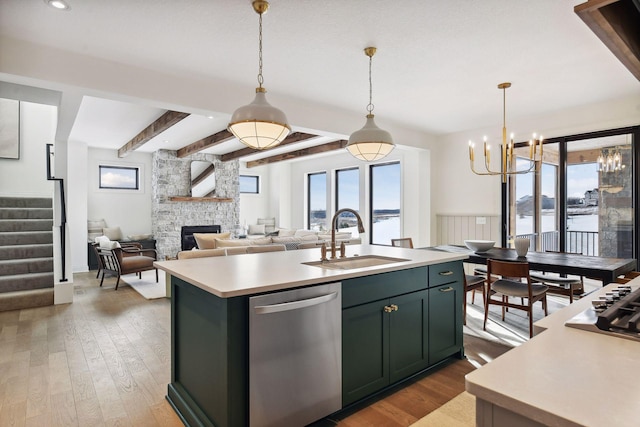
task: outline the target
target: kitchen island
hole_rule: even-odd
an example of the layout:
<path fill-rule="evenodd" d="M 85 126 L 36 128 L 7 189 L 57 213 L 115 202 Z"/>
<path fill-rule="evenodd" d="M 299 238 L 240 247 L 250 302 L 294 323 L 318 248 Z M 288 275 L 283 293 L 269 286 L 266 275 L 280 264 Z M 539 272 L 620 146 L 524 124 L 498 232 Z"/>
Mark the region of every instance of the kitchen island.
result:
<path fill-rule="evenodd" d="M 466 390 L 476 396 L 476 425 L 480 427 L 517 426 L 527 427 L 540 426 L 603 426 L 630 427 L 639 425 L 640 403 L 640 384 L 636 375 L 640 366 L 640 341 L 569 327 L 565 323 L 591 307 L 591 301 L 615 288 L 618 284 L 610 284 L 563 309 L 534 323 L 534 329 L 538 334 L 528 342 L 509 351 L 493 361 L 466 376 Z M 640 288 L 640 278 L 627 283 L 634 289 Z"/>
<path fill-rule="evenodd" d="M 229 426 L 263 425 L 250 415 L 251 377 L 258 369 L 251 365 L 252 340 L 250 336 L 251 299 L 294 291 L 319 288 L 337 282 L 340 286 L 338 320 L 340 329 L 337 350 L 338 370 L 320 374 L 335 379 L 340 383 L 338 410 L 435 366 L 451 357 L 463 357 L 462 330 L 463 255 L 389 247 L 354 245 L 348 247 L 346 268 L 329 268 L 308 264 L 320 260 L 320 250 L 315 249 L 155 262 L 156 266 L 171 275 L 172 299 L 172 374 L 167 397 L 186 425 Z M 279 335 L 293 333 L 286 327 L 272 337 L 274 342 L 287 342 Z M 381 264 L 358 263 L 368 258 Z M 275 378 L 287 372 L 270 372 Z M 290 330 L 299 329 L 293 323 Z M 309 365 L 310 372 L 318 368 Z M 321 418 L 334 411 L 317 416 Z"/>

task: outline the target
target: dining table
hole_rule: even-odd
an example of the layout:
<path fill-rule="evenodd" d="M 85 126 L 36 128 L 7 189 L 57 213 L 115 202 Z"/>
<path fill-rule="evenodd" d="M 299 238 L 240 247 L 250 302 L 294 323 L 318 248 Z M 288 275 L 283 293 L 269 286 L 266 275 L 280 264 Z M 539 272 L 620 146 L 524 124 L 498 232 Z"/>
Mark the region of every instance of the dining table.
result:
<path fill-rule="evenodd" d="M 562 252 L 544 252 L 528 251 L 525 257 L 519 257 L 514 249 L 509 248 L 495 247 L 485 252 L 475 252 L 462 245 L 440 245 L 421 249 L 467 254 L 468 258 L 467 262 L 475 264 L 486 264 L 488 259 L 493 259 L 503 261 L 527 261 L 531 270 L 584 276 L 589 278 L 602 281 L 603 286 L 615 282 L 616 278 L 629 272 L 637 269 L 637 260 L 632 258 L 618 258 L 594 256 Z"/>

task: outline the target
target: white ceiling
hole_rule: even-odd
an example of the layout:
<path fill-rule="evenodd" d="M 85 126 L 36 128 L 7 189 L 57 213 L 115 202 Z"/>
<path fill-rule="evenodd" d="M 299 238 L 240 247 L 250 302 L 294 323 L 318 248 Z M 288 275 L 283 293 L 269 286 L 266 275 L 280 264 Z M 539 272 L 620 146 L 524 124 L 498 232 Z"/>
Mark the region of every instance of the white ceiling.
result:
<path fill-rule="evenodd" d="M 368 101 L 368 61 L 361 49 L 372 44 L 379 49 L 373 60 L 373 95 L 376 117 L 429 134 L 443 134 L 495 125 L 502 123 L 502 96 L 496 85 L 507 80 L 514 84 L 507 92 L 507 119 L 538 115 L 578 106 L 640 94 L 640 84 L 575 14 L 572 8 L 583 0 L 323 0 L 319 1 L 273 0 L 264 20 L 264 80 L 269 93 L 361 114 L 362 121 L 352 123 L 355 131 L 363 125 Z M 39 0 L 0 0 L 0 36 L 151 70 L 161 70 L 180 79 L 219 79 L 238 85 L 255 84 L 257 72 L 257 17 L 247 0 L 67 0 L 72 10 L 59 12 Z M 85 96 L 70 135 L 95 147 L 119 148 L 165 111 L 159 107 Z M 140 151 L 154 151 L 159 148 L 175 149 L 225 128 L 231 110 L 212 119 L 193 115 L 144 146 Z M 235 140 L 210 151 L 223 153 L 242 146 Z M 251 101 L 251 92 L 233 102 L 239 106 Z"/>

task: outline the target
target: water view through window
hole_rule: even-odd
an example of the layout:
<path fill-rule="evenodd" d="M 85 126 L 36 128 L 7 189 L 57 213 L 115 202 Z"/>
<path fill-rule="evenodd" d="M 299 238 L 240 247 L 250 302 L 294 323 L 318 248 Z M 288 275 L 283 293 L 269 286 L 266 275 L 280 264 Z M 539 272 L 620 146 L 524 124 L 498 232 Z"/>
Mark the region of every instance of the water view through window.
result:
<path fill-rule="evenodd" d="M 327 230 L 327 220 L 326 216 L 327 204 L 327 175 L 325 171 L 320 173 L 313 173 L 308 175 L 308 229 L 316 231 Z"/>
<path fill-rule="evenodd" d="M 400 164 L 397 162 L 393 163 L 378 165 L 372 165 L 370 169 L 371 175 L 371 243 L 376 244 L 391 245 L 391 238 L 397 238 L 401 237 L 401 224 L 400 220 L 401 206 L 401 185 Z"/>
<path fill-rule="evenodd" d="M 337 209 L 350 208 L 359 213 L 360 189 L 360 184 L 359 180 L 360 174 L 358 168 L 351 168 L 336 171 L 336 203 Z M 357 219 L 352 213 L 347 212 L 340 215 L 338 222 L 338 228 L 340 232 L 351 232 L 353 237 L 358 237 L 359 235 L 357 228 Z"/>

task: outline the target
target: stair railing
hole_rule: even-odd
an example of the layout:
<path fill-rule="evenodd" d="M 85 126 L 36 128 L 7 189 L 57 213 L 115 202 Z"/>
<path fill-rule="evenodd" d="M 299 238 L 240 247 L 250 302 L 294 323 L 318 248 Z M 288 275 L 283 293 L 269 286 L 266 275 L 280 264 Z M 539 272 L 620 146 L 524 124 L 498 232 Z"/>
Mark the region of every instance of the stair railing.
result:
<path fill-rule="evenodd" d="M 54 155 L 53 144 L 46 144 L 46 156 L 47 176 L 47 180 L 59 182 L 61 211 L 60 218 L 60 225 L 58 226 L 60 231 L 61 264 L 61 277 L 60 282 L 67 282 L 66 273 L 66 205 L 64 187 L 64 180 L 61 178 L 54 178 L 52 171 L 52 162 Z"/>

